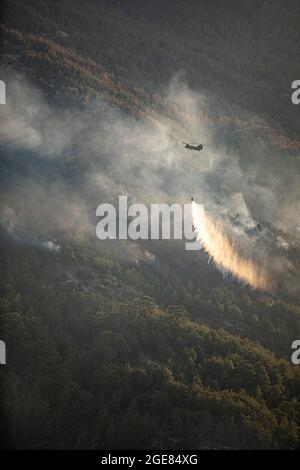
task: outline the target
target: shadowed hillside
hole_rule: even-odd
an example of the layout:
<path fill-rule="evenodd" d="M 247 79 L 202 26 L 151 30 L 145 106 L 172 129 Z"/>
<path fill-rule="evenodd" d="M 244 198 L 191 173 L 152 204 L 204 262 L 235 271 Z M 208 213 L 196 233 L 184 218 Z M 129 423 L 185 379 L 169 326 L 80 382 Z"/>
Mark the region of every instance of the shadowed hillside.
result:
<path fill-rule="evenodd" d="M 297 215 L 297 181 L 300 151 L 298 107 L 291 105 L 291 82 L 299 77 L 299 1 L 194 1 L 172 0 L 151 1 L 5 0 L 1 20 L 1 74 L 16 95 L 8 97 L 9 115 L 1 132 L 1 170 L 0 241 L 1 253 L 0 308 L 1 338 L 7 344 L 7 363 L 0 371 L 2 385 L 0 437 L 4 449 L 300 449 L 300 368 L 291 363 L 291 344 L 300 334 L 299 280 L 300 248 Z M 190 194 L 191 178 L 195 178 L 198 193 L 207 197 L 209 210 L 267 257 L 266 267 L 276 279 L 276 289 L 265 292 L 240 283 L 229 273 L 220 272 L 203 251 L 185 252 L 182 241 L 98 241 L 95 236 L 95 212 L 98 202 L 115 201 L 118 194 L 128 194 L 131 201 L 155 198 L 167 201 L 180 196 L 184 203 Z M 182 139 L 209 138 L 210 147 L 192 168 L 181 144 Z M 193 102 L 198 100 L 202 106 L 194 112 Z M 181 97 L 186 98 L 187 105 L 181 107 Z"/>

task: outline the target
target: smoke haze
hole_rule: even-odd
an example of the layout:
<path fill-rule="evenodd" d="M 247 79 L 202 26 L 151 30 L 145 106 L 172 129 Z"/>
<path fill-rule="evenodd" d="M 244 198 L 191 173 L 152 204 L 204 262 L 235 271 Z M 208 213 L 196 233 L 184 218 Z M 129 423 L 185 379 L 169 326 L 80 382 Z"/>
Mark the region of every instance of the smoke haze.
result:
<path fill-rule="evenodd" d="M 222 236 L 222 249 L 214 247 L 215 262 L 254 287 L 266 288 L 275 282 L 279 272 L 288 272 L 293 278 L 295 269 L 288 255 L 288 249 L 298 247 L 299 225 L 297 215 L 299 211 L 299 191 L 298 176 L 291 163 L 283 169 L 272 160 L 270 152 L 253 141 L 236 152 L 225 142 L 221 142 L 212 120 L 209 98 L 193 91 L 177 76 L 171 83 L 165 95 L 173 113 L 159 116 L 151 112 L 142 121 L 122 112 L 100 100 L 80 109 L 51 108 L 41 92 L 28 83 L 12 78 L 8 84 L 9 99 L 2 116 L 0 136 L 4 171 L 2 177 L 1 223 L 12 236 L 19 237 L 31 231 L 44 237 L 46 241 L 62 232 L 80 240 L 95 238 L 95 209 L 102 202 L 114 202 L 119 195 L 127 194 L 131 200 L 146 203 L 186 203 L 192 195 L 196 201 L 205 204 L 210 240 Z M 181 141 L 205 143 L 210 145 L 193 157 L 191 152 L 185 150 Z M 229 262 L 220 261 L 219 249 L 226 252 Z M 238 275 L 236 265 L 243 262 L 242 271 L 250 274 Z M 264 270 L 255 262 L 263 254 Z M 289 231 L 293 236 L 278 235 L 278 230 Z M 211 255 L 212 248 L 207 239 L 204 244 Z M 289 191 L 284 191 L 289 180 Z M 276 229 L 274 234 L 269 227 Z"/>

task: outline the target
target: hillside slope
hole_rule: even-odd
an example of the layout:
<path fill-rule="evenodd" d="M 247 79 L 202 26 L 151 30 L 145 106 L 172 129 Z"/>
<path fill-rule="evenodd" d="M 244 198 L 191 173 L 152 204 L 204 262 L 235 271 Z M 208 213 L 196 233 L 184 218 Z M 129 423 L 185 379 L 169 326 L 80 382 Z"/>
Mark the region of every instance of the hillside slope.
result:
<path fill-rule="evenodd" d="M 300 370 L 291 363 L 291 342 L 300 336 L 299 288 L 295 272 L 299 266 L 300 256 L 297 234 L 282 230 L 266 219 L 256 221 L 269 244 L 278 244 L 295 283 L 289 291 L 281 278 L 277 292 L 256 291 L 219 272 L 204 252 L 187 253 L 180 242 L 102 243 L 90 236 L 81 236 L 78 219 L 89 210 L 94 218 L 96 198 L 88 201 L 78 213 L 75 198 L 101 196 L 99 180 L 110 191 L 109 169 L 120 162 L 113 155 L 113 121 L 125 116 L 137 125 L 132 135 L 121 133 L 121 145 L 130 160 L 132 147 L 126 140 L 140 141 L 149 161 L 157 141 L 143 142 L 140 124 L 156 121 L 178 130 L 181 114 L 165 93 L 172 78 L 179 73 L 193 89 L 209 97 L 211 105 L 201 117 L 209 129 L 213 127 L 214 145 L 239 156 L 228 169 L 227 160 L 216 175 L 208 172 L 208 188 L 216 187 L 221 199 L 239 189 L 236 179 L 244 186 L 247 180 L 234 171 L 238 166 L 249 169 L 250 191 L 259 178 L 262 200 L 275 168 L 277 192 L 288 186 L 280 177 L 299 174 L 299 117 L 295 106 L 290 105 L 290 84 L 300 73 L 296 60 L 299 55 L 299 2 L 231 0 L 227 2 L 170 0 L 153 1 L 100 1 L 6 0 L 1 21 L 3 46 L 1 56 L 3 78 L 15 78 L 18 84 L 30 83 L 23 93 L 33 105 L 26 115 L 17 102 L 18 124 L 29 124 L 24 136 L 17 134 L 3 143 L 1 153 L 1 253 L 0 308 L 1 338 L 7 343 L 7 364 L 0 371 L 2 385 L 0 436 L 2 448 L 19 449 L 300 449 Z M 148 173 L 149 167 L 130 166 L 123 178 L 135 173 L 145 191 L 143 176 L 162 175 L 162 187 L 174 175 L 171 167 L 158 166 L 157 173 Z M 97 180 L 90 194 L 85 182 L 97 171 L 108 179 Z M 36 89 L 41 92 L 45 114 L 35 107 Z M 280 201 L 293 199 L 292 183 L 280 195 Z M 67 215 L 72 219 L 72 229 L 60 222 Z M 91 124 L 98 120 L 107 124 L 99 129 Z M 131 178 L 121 188 L 131 192 Z M 233 213 L 234 222 L 239 229 L 239 214 Z M 185 184 L 185 176 L 178 171 L 180 184 Z M 42 210 L 51 200 L 54 210 Z M 96 151 L 87 139 L 97 140 Z M 52 115 L 59 120 L 47 127 Z M 103 102 L 104 111 L 92 108 Z M 65 136 L 69 145 L 58 146 Z M 189 119 L 181 132 L 189 131 Z M 55 209 L 60 224 L 53 222 Z M 61 123 L 69 119 L 66 131 Z M 33 135 L 33 146 L 26 145 Z"/>

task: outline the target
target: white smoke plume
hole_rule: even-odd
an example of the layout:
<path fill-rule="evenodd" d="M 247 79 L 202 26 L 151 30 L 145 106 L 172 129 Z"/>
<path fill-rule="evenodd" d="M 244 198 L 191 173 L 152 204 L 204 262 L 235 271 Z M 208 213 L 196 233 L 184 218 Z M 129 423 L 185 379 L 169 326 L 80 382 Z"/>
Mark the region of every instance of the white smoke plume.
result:
<path fill-rule="evenodd" d="M 186 203 L 192 195 L 197 201 L 204 203 L 211 220 L 219 220 L 220 232 L 231 233 L 234 246 L 243 246 L 243 260 L 251 260 L 254 252 L 263 254 L 268 260 L 268 271 L 275 273 L 286 268 L 289 248 L 298 244 L 300 187 L 297 181 L 297 173 L 292 163 L 281 166 L 266 149 L 251 141 L 234 150 L 227 143 L 231 136 L 220 137 L 216 125 L 219 116 L 213 116 L 209 98 L 193 91 L 180 79 L 174 79 L 165 95 L 170 107 L 169 111 L 159 116 L 152 113 L 142 121 L 123 113 L 100 100 L 81 108 L 52 107 L 41 92 L 31 85 L 12 79 L 7 83 L 8 99 L 1 117 L 0 141 L 2 146 L 3 185 L 1 195 L 3 201 L 2 224 L 13 234 L 23 233 L 24 229 L 42 233 L 43 239 L 58 239 L 61 232 L 81 240 L 92 239 L 97 243 L 95 236 L 95 209 L 101 202 L 115 202 L 119 195 L 126 194 L 133 200 L 145 203 Z M 182 146 L 181 141 L 193 141 L 211 145 L 194 156 Z M 271 231 L 263 226 L 259 231 L 257 227 L 262 219 L 280 230 L 292 232 L 292 236 L 287 238 L 283 232 L 275 239 L 270 237 Z M 265 287 L 264 275 L 259 273 L 256 281 L 252 279 L 242 279 L 253 286 Z M 284 251 L 282 260 L 277 256 L 275 269 L 273 251 L 276 244 Z M 224 263 L 223 268 L 237 275 L 233 268 Z"/>

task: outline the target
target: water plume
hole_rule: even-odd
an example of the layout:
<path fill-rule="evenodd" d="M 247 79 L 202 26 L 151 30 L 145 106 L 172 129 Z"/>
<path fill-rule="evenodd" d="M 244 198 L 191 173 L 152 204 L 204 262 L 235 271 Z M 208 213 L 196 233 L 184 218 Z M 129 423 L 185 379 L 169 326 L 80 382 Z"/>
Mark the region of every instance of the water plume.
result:
<path fill-rule="evenodd" d="M 270 280 L 263 266 L 259 266 L 249 258 L 241 256 L 236 245 L 225 232 L 219 223 L 214 222 L 206 213 L 203 207 L 192 201 L 192 214 L 193 226 L 197 239 L 200 243 L 205 251 L 214 262 L 218 269 L 225 273 L 231 274 L 241 281 L 249 285 L 254 288 L 259 288 L 263 290 L 269 290 L 271 286 Z"/>

